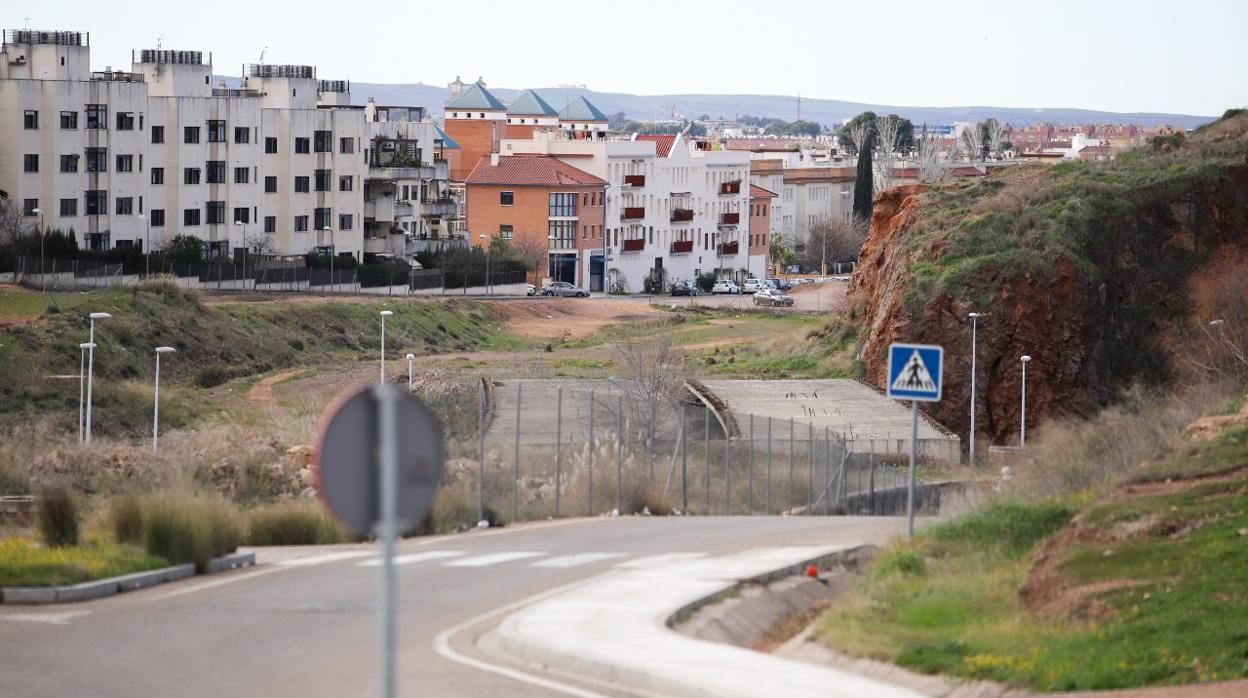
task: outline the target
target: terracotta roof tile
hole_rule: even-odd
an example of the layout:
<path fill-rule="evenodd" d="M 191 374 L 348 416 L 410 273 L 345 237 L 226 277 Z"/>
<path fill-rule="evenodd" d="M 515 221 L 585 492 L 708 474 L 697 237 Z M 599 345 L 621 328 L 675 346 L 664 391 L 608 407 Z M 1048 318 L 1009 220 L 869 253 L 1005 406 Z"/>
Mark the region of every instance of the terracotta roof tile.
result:
<path fill-rule="evenodd" d="M 656 143 L 656 154 L 660 157 L 669 157 L 671 151 L 677 137 L 676 135 L 653 134 L 639 134 L 635 137 L 637 141 L 650 141 Z"/>
<path fill-rule="evenodd" d="M 751 184 L 750 187 L 750 195 L 751 199 L 758 198 L 775 198 L 779 195 L 757 185 Z"/>
<path fill-rule="evenodd" d="M 497 166 L 493 164 L 489 156 L 482 158 L 473 169 L 466 180 L 466 184 L 503 184 L 523 186 L 580 186 L 607 185 L 606 181 L 569 165 L 556 158 L 545 155 L 511 155 L 499 157 Z"/>

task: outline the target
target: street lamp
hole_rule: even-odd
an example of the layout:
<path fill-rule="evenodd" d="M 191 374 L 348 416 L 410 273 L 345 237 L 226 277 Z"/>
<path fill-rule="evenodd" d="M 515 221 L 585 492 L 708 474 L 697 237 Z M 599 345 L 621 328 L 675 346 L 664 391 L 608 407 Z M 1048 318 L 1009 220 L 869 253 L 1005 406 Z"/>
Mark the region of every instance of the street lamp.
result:
<path fill-rule="evenodd" d="M 78 432 L 80 444 L 84 439 L 84 424 L 83 403 L 85 392 L 86 354 L 89 349 L 94 349 L 96 345 L 93 342 L 79 343 L 80 351 L 80 372 L 79 376 L 80 380 L 79 410 L 78 419 Z"/>
<path fill-rule="evenodd" d="M 243 276 L 246 277 L 247 242 L 246 239 L 246 223 L 240 220 L 235 220 L 232 225 L 242 227 L 240 239 L 243 252 Z"/>
<path fill-rule="evenodd" d="M 37 208 L 32 209 L 32 214 L 39 216 L 39 225 L 41 244 L 40 272 L 44 294 L 46 292 L 45 251 L 45 245 L 46 233 L 44 223 L 43 212 L 41 208 Z"/>
<path fill-rule="evenodd" d="M 414 382 L 413 363 L 415 356 L 413 353 L 408 353 L 405 357 L 408 363 L 408 367 L 409 379 L 408 384 L 409 392 L 411 392 Z"/>
<path fill-rule="evenodd" d="M 334 243 L 333 230 L 330 226 L 324 226 L 319 230 L 329 233 L 331 244 L 330 243 L 329 265 L 331 276 L 331 292 L 336 291 L 336 281 L 334 275 L 334 257 L 336 254 L 336 247 Z"/>
<path fill-rule="evenodd" d="M 485 276 L 485 293 L 490 295 L 490 258 L 489 237 L 484 234 L 479 234 L 479 238 L 483 241 L 482 245 L 484 249 L 486 257 Z"/>
<path fill-rule="evenodd" d="M 550 259 L 554 259 L 557 253 L 553 251 L 555 244 L 558 240 L 558 237 L 553 233 L 548 236 L 548 240 L 551 241 L 551 246 L 552 250 L 550 254 Z M 560 281 L 560 265 L 557 260 L 554 264 L 555 272 L 555 280 L 556 282 Z"/>
<path fill-rule="evenodd" d="M 972 320 L 972 340 L 970 414 L 969 447 L 969 456 L 968 461 L 971 466 L 975 466 L 975 455 L 976 407 L 976 382 L 977 370 L 976 366 L 977 356 L 977 323 L 982 314 L 977 312 L 972 312 L 967 315 Z"/>
<path fill-rule="evenodd" d="M 380 372 L 380 384 L 385 384 L 385 338 L 386 318 L 393 315 L 393 312 L 389 310 L 382 310 L 379 314 L 381 318 L 381 349 Z"/>
<path fill-rule="evenodd" d="M 1032 358 L 1028 355 L 1021 356 L 1022 370 L 1021 399 L 1020 441 L 1020 446 L 1025 448 L 1026 440 L 1026 383 L 1027 365 Z"/>
<path fill-rule="evenodd" d="M 92 403 L 93 381 L 93 359 L 96 346 L 94 339 L 94 325 L 96 320 L 108 319 L 112 317 L 110 313 L 104 312 L 94 312 L 89 314 L 90 326 L 90 332 L 88 346 L 87 388 L 85 406 L 85 426 L 84 443 L 90 445 L 92 434 Z"/>
<path fill-rule="evenodd" d="M 145 233 L 145 237 L 143 249 L 145 257 L 145 271 L 144 278 L 150 277 L 150 221 L 145 213 L 140 213 L 137 218 L 144 221 L 146 226 Z"/>
<path fill-rule="evenodd" d="M 159 399 L 160 377 L 160 358 L 162 354 L 172 353 L 176 351 L 173 347 L 165 346 L 155 347 L 155 372 L 154 395 L 153 434 L 153 453 L 158 452 Z"/>

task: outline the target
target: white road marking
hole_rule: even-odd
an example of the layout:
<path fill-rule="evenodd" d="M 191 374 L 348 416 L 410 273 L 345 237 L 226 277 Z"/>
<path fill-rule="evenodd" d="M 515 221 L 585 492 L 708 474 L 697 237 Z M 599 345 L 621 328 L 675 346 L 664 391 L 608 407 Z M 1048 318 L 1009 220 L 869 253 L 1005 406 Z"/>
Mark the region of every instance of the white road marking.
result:
<path fill-rule="evenodd" d="M 567 568 L 614 558 L 623 557 L 626 553 L 581 553 L 550 558 L 532 563 L 532 567 L 563 568 Z"/>
<path fill-rule="evenodd" d="M 610 698 L 607 696 L 574 686 L 463 655 L 451 648 L 450 639 L 455 635 L 470 627 L 544 599 L 580 586 L 590 580 L 584 580 L 555 588 L 528 598 L 495 609 L 458 624 L 439 633 L 433 641 L 433 648 L 439 656 L 462 665 L 503 676 L 524 683 L 578 698 Z"/>
<path fill-rule="evenodd" d="M 613 566 L 619 569 L 647 569 L 661 567 L 672 564 L 705 557 L 707 553 L 666 553 L 636 558 Z"/>
<path fill-rule="evenodd" d="M 72 619 L 92 614 L 88 609 L 79 611 L 72 611 L 45 613 L 6 613 L 0 614 L 0 621 L 17 622 L 32 622 L 63 625 L 67 625 Z"/>
<path fill-rule="evenodd" d="M 446 567 L 482 567 L 522 559 L 544 555 L 545 552 L 521 551 L 488 554 L 456 560 L 446 563 Z"/>
<path fill-rule="evenodd" d="M 467 554 L 463 551 L 425 551 L 427 552 L 413 553 L 394 556 L 394 565 L 405 565 L 430 560 L 442 559 L 461 556 Z M 358 563 L 359 566 L 372 567 L 377 567 L 383 564 L 383 558 L 376 558 Z"/>
<path fill-rule="evenodd" d="M 234 574 L 223 578 L 205 582 L 173 591 L 154 597 L 154 600 L 164 600 L 220 586 L 227 584 L 281 571 L 289 568 L 276 566 L 264 567 L 240 574 Z"/>
<path fill-rule="evenodd" d="M 375 554 L 373 551 L 339 551 L 313 556 L 287 559 L 273 564 L 282 567 L 298 567 L 315 565 L 332 562 L 357 558 Z"/>

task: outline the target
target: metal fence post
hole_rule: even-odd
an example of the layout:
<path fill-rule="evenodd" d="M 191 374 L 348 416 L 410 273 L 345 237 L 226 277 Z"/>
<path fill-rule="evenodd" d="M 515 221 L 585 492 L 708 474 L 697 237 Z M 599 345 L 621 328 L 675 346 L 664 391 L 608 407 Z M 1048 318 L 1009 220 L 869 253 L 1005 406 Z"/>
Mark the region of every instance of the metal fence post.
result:
<path fill-rule="evenodd" d="M 724 433 L 722 460 L 724 468 L 725 490 L 725 507 L 724 512 L 725 516 L 731 515 L 731 486 L 730 435 L 725 428 Z"/>
<path fill-rule="evenodd" d="M 871 450 L 869 456 L 868 496 L 869 508 L 870 515 L 877 515 L 876 499 L 875 494 L 875 485 L 876 465 L 874 447 L 874 438 L 871 441 Z"/>
<path fill-rule="evenodd" d="M 616 448 L 615 452 L 616 480 L 616 509 L 617 515 L 622 514 L 621 507 L 622 485 L 622 466 L 621 461 L 622 449 L 623 427 L 624 397 L 622 393 L 618 398 L 617 416 L 616 425 Z"/>
<path fill-rule="evenodd" d="M 518 517 L 518 499 L 519 477 L 520 449 L 520 424 L 522 401 L 522 384 L 517 380 L 515 424 L 515 430 L 513 460 L 512 522 L 516 521 Z"/>
<path fill-rule="evenodd" d="M 747 484 L 747 515 L 753 515 L 753 492 L 754 470 L 754 415 L 751 413 L 749 421 L 749 446 L 747 472 L 748 481 Z"/>
<path fill-rule="evenodd" d="M 772 418 L 768 415 L 767 426 L 767 443 L 765 501 L 765 514 L 770 515 L 771 511 L 770 507 L 771 497 L 772 473 Z"/>
<path fill-rule="evenodd" d="M 795 425 L 794 418 L 790 417 L 789 444 L 789 459 L 788 494 L 787 509 L 791 512 L 793 507 L 794 495 L 794 480 L 795 460 L 794 456 L 795 442 Z"/>
<path fill-rule="evenodd" d="M 688 507 L 688 484 L 687 479 L 688 475 L 687 444 L 687 414 L 683 404 L 681 407 L 681 430 L 680 434 L 681 444 L 681 488 L 682 510 L 685 514 L 689 514 Z"/>
<path fill-rule="evenodd" d="M 594 392 L 591 388 L 589 395 L 589 423 L 588 427 L 589 437 L 589 447 L 587 461 L 588 488 L 587 495 L 587 514 L 593 517 L 593 462 L 595 445 L 594 442 Z"/>
<path fill-rule="evenodd" d="M 813 496 L 815 477 L 815 466 L 816 448 L 814 440 L 814 432 L 813 423 L 808 424 L 808 486 L 806 515 L 813 515 Z"/>
<path fill-rule="evenodd" d="M 650 407 L 647 449 L 648 447 L 648 482 L 652 483 L 654 479 L 655 462 L 654 457 L 654 447 L 656 407 L 653 397 L 650 401 Z"/>
<path fill-rule="evenodd" d="M 710 515 L 711 511 L 710 504 L 710 467 L 709 412 L 709 406 L 704 404 L 704 482 L 705 498 L 703 515 Z"/>
<path fill-rule="evenodd" d="M 830 514 L 831 494 L 831 440 L 830 427 L 825 426 L 824 443 L 824 471 L 823 480 L 824 484 L 821 496 L 823 500 L 823 511 L 824 515 Z"/>
<path fill-rule="evenodd" d="M 485 520 L 485 467 L 484 444 L 485 420 L 485 386 L 483 380 L 479 385 L 479 404 L 478 449 L 479 464 L 478 471 L 478 522 Z"/>
<path fill-rule="evenodd" d="M 560 514 L 561 469 L 561 443 L 562 421 L 562 398 L 563 390 L 561 386 L 557 390 L 557 403 L 555 467 L 555 484 L 554 517 L 558 518 Z"/>

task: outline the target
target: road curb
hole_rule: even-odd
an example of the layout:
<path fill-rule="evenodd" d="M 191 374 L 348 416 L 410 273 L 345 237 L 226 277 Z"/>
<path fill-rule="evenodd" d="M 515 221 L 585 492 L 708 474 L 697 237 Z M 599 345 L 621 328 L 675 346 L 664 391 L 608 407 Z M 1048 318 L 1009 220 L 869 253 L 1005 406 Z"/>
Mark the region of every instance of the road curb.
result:
<path fill-rule="evenodd" d="M 197 573 L 194 563 L 178 565 L 71 585 L 50 587 L 18 587 L 0 588 L 0 603 L 19 605 L 37 605 L 81 602 L 110 596 L 192 577 Z M 236 553 L 209 561 L 207 573 L 210 574 L 255 564 L 255 553 Z"/>

